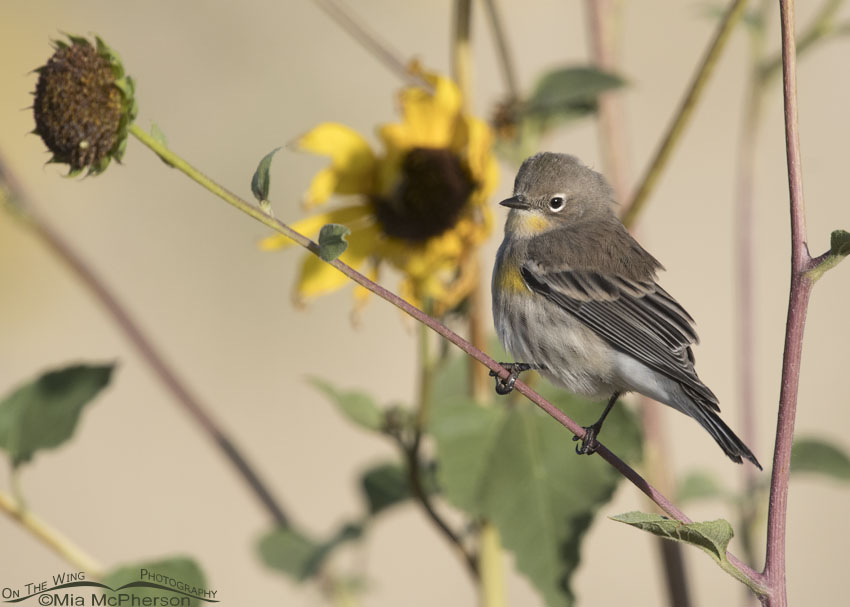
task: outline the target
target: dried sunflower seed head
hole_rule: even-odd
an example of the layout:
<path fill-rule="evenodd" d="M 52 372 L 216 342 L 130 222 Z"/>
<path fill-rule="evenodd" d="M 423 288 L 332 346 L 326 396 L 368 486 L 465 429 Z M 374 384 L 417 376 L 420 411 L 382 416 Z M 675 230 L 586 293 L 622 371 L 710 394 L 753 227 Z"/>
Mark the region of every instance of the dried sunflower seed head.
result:
<path fill-rule="evenodd" d="M 74 176 L 87 169 L 90 176 L 104 171 L 112 158 L 120 161 L 126 146 L 128 128 L 135 118 L 137 111 L 132 77 L 126 76 L 119 57 L 97 36 L 95 46 L 85 38 L 68 35 L 69 42 L 55 40 L 56 50 L 45 66 L 36 70 L 39 74 L 35 92 L 34 113 L 36 128 L 34 132 L 40 136 L 53 155 L 51 162 L 69 164 L 69 176 Z"/>

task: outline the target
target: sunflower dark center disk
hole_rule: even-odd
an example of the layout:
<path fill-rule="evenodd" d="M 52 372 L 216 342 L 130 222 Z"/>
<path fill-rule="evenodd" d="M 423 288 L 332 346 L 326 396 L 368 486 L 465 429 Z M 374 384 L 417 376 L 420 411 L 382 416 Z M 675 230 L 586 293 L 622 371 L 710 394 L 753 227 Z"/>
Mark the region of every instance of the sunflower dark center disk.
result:
<path fill-rule="evenodd" d="M 104 158 L 115 145 L 122 113 L 122 94 L 116 86 L 112 67 L 107 59 L 100 56 L 92 46 L 83 44 L 75 44 L 58 49 L 41 71 L 36 89 L 34 110 L 37 132 L 54 155 L 55 161 L 69 164 L 74 170 L 95 164 Z"/>
<path fill-rule="evenodd" d="M 446 149 L 414 148 L 408 152 L 402 164 L 400 178 L 394 190 L 387 196 L 373 197 L 372 201 L 378 221 L 387 235 L 415 242 L 420 242 L 441 234 L 455 225 L 474 188 L 474 184 L 466 167 L 455 155 Z"/>

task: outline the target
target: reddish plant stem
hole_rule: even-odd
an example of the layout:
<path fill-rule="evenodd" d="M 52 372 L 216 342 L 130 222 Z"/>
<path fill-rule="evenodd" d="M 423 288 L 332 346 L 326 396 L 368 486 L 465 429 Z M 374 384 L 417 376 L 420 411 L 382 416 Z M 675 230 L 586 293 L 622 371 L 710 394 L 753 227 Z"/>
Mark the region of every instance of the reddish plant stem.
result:
<path fill-rule="evenodd" d="M 782 44 L 784 110 L 791 223 L 791 282 L 774 455 L 769 504 L 765 569 L 764 574 L 770 593 L 762 602 L 771 607 L 787 607 L 785 547 L 789 472 L 798 394 L 802 347 L 808 302 L 813 282 L 805 273 L 814 265 L 807 246 L 797 113 L 796 76 L 796 51 L 793 0 L 779 0 Z"/>

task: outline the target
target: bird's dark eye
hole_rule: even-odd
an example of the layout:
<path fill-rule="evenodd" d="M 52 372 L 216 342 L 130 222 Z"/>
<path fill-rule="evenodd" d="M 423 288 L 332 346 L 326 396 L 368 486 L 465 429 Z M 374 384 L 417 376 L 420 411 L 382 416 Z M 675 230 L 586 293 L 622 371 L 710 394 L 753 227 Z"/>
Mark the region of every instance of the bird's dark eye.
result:
<path fill-rule="evenodd" d="M 556 195 L 550 199 L 549 203 L 549 207 L 553 212 L 557 212 L 563 209 L 565 205 L 565 200 L 564 196 L 560 195 Z"/>

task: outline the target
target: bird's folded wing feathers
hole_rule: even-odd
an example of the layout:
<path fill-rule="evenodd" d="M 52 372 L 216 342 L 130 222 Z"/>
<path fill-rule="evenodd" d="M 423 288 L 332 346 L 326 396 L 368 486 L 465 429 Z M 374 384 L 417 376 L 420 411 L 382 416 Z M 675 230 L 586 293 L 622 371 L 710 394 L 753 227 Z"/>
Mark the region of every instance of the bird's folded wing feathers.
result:
<path fill-rule="evenodd" d="M 528 262 L 522 268 L 523 279 L 530 288 L 575 316 L 618 350 L 636 359 L 651 368 L 691 388 L 706 399 L 714 409 L 718 400 L 696 375 L 690 345 L 698 341 L 690 315 L 650 277 L 645 281 L 588 270 L 565 269 L 547 270 L 535 262 Z"/>

